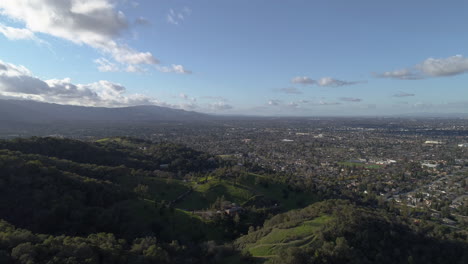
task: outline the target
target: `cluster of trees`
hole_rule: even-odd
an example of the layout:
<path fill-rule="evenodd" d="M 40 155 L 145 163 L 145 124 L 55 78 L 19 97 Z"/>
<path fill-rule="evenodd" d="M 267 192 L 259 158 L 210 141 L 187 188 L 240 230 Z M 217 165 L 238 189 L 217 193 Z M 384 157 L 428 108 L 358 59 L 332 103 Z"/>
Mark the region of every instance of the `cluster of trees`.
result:
<path fill-rule="evenodd" d="M 33 137 L 31 138 L 20 138 L 12 140 L 0 140 L 0 149 L 7 149 L 29 154 L 36 154 L 68 160 L 80 163 L 87 163 L 104 166 L 124 166 L 128 168 L 147 170 L 160 170 L 162 165 L 168 165 L 166 169 L 170 171 L 183 173 L 190 172 L 206 171 L 217 167 L 219 161 L 209 154 L 197 151 L 182 145 L 170 143 L 166 143 L 152 144 L 151 142 L 137 139 L 127 138 L 113 138 L 96 142 L 86 142 L 70 139 L 66 139 Z"/>
<path fill-rule="evenodd" d="M 179 210 L 162 205 L 162 202 L 143 199 L 135 190 L 144 185 L 136 185 L 136 189 L 127 183 L 135 177 L 138 181 L 137 171 L 122 167 L 113 167 L 97 166 L 90 164 L 83 164 L 51 158 L 39 155 L 24 154 L 20 152 L 7 150 L 0 150 L 0 219 L 4 219 L 21 228 L 25 228 L 34 232 L 58 235 L 86 235 L 98 232 L 108 232 L 130 240 L 139 237 L 147 235 L 156 235 L 164 240 L 179 239 L 186 241 L 196 241 L 207 239 L 206 231 L 210 225 Z M 131 173 L 122 178 L 127 171 Z"/>
<path fill-rule="evenodd" d="M 229 246 L 208 241 L 216 238 L 218 228 L 171 206 L 163 202 L 144 199 L 135 190 L 146 186 L 138 183 L 135 188 L 131 187 L 134 181 L 154 174 L 140 167 L 114 166 L 110 157 L 125 157 L 117 147 L 109 146 L 103 148 L 93 143 L 87 143 L 69 140 L 33 138 L 11 141 L 2 141 L 0 151 L 0 263 L 84 263 L 211 263 L 238 253 Z M 173 155 L 190 159 L 191 151 L 173 148 L 169 145 L 164 145 L 160 153 L 173 151 Z M 197 157 L 207 157 L 205 153 Z M 98 163 L 93 163 L 93 156 Z"/>
<path fill-rule="evenodd" d="M 102 219 L 105 210 L 125 200 L 132 199 L 133 195 L 116 186 L 110 182 L 98 180 L 59 170 L 55 167 L 45 165 L 39 160 L 32 160 L 16 152 L 0 150 L 0 217 L 21 226 L 37 232 L 82 234 L 95 231 Z"/>
<path fill-rule="evenodd" d="M 423 263 L 466 263 L 468 259 L 468 251 L 467 236 L 460 233 L 453 234 L 450 230 L 442 228 L 445 232 L 440 233 L 442 227 L 428 223 L 418 223 L 417 227 L 411 225 L 399 218 L 379 210 L 372 210 L 354 205 L 347 201 L 341 200 L 329 200 L 322 202 L 316 203 L 301 210 L 297 210 L 277 215 L 266 221 L 261 229 L 251 230 L 247 235 L 240 237 L 235 244 L 241 249 L 247 250 L 249 245 L 258 241 L 267 235 L 274 229 L 285 229 L 292 228 L 304 222 L 322 215 L 332 216 L 332 220 L 324 225 L 320 230 L 316 232 L 314 242 L 305 246 L 299 247 L 292 246 L 278 252 L 278 257 L 270 259 L 271 263 L 293 264 L 310 263 Z"/>
<path fill-rule="evenodd" d="M 136 238 L 130 242 L 124 239 L 120 239 L 110 233 L 103 233 L 91 234 L 85 237 L 69 236 L 62 235 L 56 236 L 41 234 L 36 234 L 24 229 L 20 229 L 0 219 L 0 263 L 41 264 L 79 264 L 83 263 L 96 264 L 110 264 L 181 263 L 219 263 L 228 257 L 242 259 L 232 247 L 227 245 L 219 245 L 213 241 L 205 242 L 189 247 L 182 245 L 175 240 L 170 242 L 162 242 L 153 237 Z M 249 261 L 245 257 L 243 261 Z"/>

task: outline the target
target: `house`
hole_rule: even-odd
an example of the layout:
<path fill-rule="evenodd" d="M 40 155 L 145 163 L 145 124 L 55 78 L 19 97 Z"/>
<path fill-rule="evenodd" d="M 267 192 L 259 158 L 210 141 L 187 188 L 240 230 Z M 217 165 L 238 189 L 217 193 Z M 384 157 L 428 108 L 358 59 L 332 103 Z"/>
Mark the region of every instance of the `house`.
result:
<path fill-rule="evenodd" d="M 232 215 L 230 216 L 243 212 L 244 209 L 243 208 L 238 206 L 234 206 L 234 207 L 229 208 L 225 210 L 225 213 L 228 215 Z"/>
<path fill-rule="evenodd" d="M 438 167 L 438 164 L 431 163 L 427 162 L 424 162 L 420 165 L 423 167 L 432 168 L 434 168 Z"/>
<path fill-rule="evenodd" d="M 224 211 L 227 215 L 231 215 L 232 216 L 243 212 L 244 210 L 245 209 L 241 207 L 236 205 L 235 203 L 234 203 L 229 206 L 225 207 Z"/>

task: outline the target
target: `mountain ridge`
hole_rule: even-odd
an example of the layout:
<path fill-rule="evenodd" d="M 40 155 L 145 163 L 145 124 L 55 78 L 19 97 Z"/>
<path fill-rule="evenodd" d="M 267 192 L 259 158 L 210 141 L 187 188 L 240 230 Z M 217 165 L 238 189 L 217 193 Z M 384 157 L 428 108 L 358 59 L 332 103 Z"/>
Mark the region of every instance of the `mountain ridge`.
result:
<path fill-rule="evenodd" d="M 60 121 L 166 121 L 207 120 L 213 117 L 210 115 L 196 112 L 153 105 L 146 105 L 122 107 L 111 108 L 105 107 L 92 107 L 69 105 L 64 105 L 25 100 L 0 100 L 0 121 L 16 122 L 37 123 Z"/>

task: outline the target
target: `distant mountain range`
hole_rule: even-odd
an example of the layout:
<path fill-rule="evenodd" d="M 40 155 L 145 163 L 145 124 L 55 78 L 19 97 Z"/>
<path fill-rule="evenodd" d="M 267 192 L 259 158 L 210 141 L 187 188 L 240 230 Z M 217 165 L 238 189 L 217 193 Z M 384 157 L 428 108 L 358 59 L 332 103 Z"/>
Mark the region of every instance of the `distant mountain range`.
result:
<path fill-rule="evenodd" d="M 195 112 L 150 105 L 115 108 L 74 106 L 70 105 L 63 105 L 23 100 L 0 100 L 0 122 L 38 123 L 42 123 L 62 121 L 112 121 L 117 122 L 140 121 L 188 121 L 207 120 L 213 117 L 209 115 Z"/>
<path fill-rule="evenodd" d="M 137 106 L 113 108 L 99 107 L 91 107 L 64 105 L 25 100 L 4 100 L 0 99 L 0 127 L 12 127 L 23 124 L 42 124 L 62 122 L 72 123 L 75 122 L 111 122 L 118 123 L 141 122 L 170 121 L 202 121 L 225 120 L 251 120 L 258 119 L 267 120 L 273 118 L 300 119 L 306 117 L 271 117 L 223 115 L 212 115 L 172 108 L 152 105 Z M 413 118 L 468 118 L 468 114 L 464 113 L 413 113 L 411 114 L 403 114 L 386 117 Z"/>

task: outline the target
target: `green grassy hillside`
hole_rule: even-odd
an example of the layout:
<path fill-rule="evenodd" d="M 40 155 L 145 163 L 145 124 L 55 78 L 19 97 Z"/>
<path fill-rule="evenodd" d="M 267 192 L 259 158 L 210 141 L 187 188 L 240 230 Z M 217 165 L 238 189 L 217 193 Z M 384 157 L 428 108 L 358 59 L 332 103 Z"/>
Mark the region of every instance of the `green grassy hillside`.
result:
<path fill-rule="evenodd" d="M 178 207 L 193 210 L 199 210 L 208 208 L 215 199 L 222 196 L 229 201 L 245 207 L 252 206 L 259 208 L 266 207 L 268 208 L 277 206 L 285 210 L 303 207 L 314 202 L 318 199 L 313 193 L 305 192 L 299 192 L 291 190 L 286 184 L 279 183 L 274 181 L 270 178 L 264 176 L 251 173 L 247 173 L 237 179 L 227 177 L 217 178 L 212 177 L 205 181 L 193 184 L 193 192 L 182 201 L 176 204 Z"/>
<path fill-rule="evenodd" d="M 463 240 L 443 239 L 433 239 L 434 231 L 441 227 L 426 223 L 420 223 L 418 227 L 414 227 L 383 211 L 379 211 L 357 206 L 342 200 L 328 200 L 323 202 L 319 202 L 300 210 L 293 210 L 276 216 L 266 221 L 262 227 L 255 230 L 251 229 L 248 234 L 243 236 L 236 240 L 235 244 L 242 250 L 249 253 L 261 262 L 286 264 L 317 263 L 463 263 L 468 257 L 468 246 Z"/>
<path fill-rule="evenodd" d="M 333 218 L 325 214 L 324 216 L 318 217 L 312 220 L 302 222 L 295 226 L 284 228 L 272 228 L 268 234 L 255 242 L 251 244 L 247 244 L 246 247 L 251 256 L 269 258 L 278 255 L 278 253 L 291 247 L 306 247 L 313 243 L 316 238 L 317 231 L 318 231 L 322 228 L 324 224 L 328 223 Z"/>

